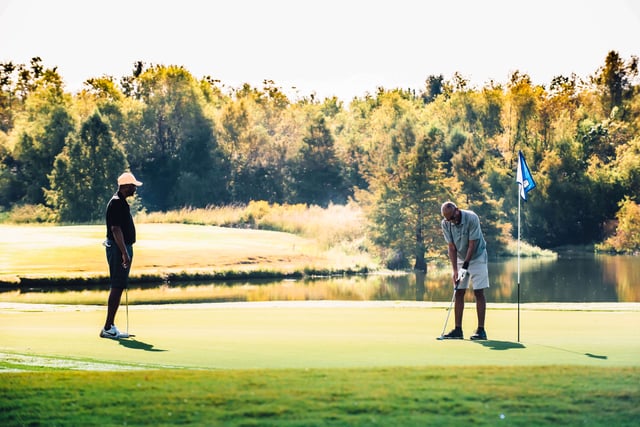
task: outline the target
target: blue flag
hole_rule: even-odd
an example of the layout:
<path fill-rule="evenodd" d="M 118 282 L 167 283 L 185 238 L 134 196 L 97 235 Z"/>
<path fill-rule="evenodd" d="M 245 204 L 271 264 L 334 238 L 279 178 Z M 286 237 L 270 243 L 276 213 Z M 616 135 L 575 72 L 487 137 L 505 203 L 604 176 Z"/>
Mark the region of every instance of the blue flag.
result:
<path fill-rule="evenodd" d="M 533 190 L 536 186 L 535 182 L 532 176 L 525 159 L 521 151 L 519 151 L 519 159 L 517 167 L 517 182 L 520 187 L 520 195 L 522 199 L 526 201 L 526 196 L 529 191 Z"/>

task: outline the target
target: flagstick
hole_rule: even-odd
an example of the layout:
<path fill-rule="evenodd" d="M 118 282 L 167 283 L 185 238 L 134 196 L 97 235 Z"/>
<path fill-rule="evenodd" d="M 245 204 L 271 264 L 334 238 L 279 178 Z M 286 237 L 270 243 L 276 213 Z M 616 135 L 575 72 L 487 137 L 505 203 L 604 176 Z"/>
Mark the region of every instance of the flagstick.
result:
<path fill-rule="evenodd" d="M 521 200 L 520 193 L 521 189 L 519 184 L 518 189 L 518 225 L 518 231 L 517 254 L 517 292 L 517 325 L 518 329 L 517 334 L 518 338 L 518 342 L 520 342 L 520 237 L 521 223 L 520 218 Z"/>
<path fill-rule="evenodd" d="M 518 343 L 520 340 L 520 256 L 521 222 L 521 198 L 526 201 L 526 193 L 537 187 L 521 151 L 518 154 L 517 175 L 516 179 L 519 185 L 518 204 L 518 262 L 517 272 L 518 302 Z"/>

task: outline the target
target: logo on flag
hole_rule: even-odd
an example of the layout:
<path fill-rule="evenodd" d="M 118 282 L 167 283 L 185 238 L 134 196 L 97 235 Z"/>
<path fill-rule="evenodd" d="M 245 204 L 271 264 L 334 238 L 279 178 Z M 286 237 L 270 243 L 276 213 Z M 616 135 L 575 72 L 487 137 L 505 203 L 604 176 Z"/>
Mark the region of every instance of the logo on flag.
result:
<path fill-rule="evenodd" d="M 526 200 L 526 196 L 529 191 L 533 190 L 536 186 L 530 171 L 523 154 L 519 150 L 519 159 L 517 167 L 517 182 L 520 187 L 520 195 L 524 201 Z"/>

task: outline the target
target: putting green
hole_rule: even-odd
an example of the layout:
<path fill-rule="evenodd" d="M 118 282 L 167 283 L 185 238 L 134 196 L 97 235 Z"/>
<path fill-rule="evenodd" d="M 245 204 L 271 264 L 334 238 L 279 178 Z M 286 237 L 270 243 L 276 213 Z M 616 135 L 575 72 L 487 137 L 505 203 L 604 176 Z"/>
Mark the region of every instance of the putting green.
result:
<path fill-rule="evenodd" d="M 218 369 L 367 367 L 463 365 L 584 365 L 604 367 L 621 366 L 640 366 L 640 304 L 536 305 L 523 305 L 520 311 L 520 343 L 517 334 L 517 311 L 514 305 L 489 305 L 486 324 L 489 340 L 484 342 L 435 340 L 441 334 L 448 304 L 400 302 L 309 302 L 237 303 L 134 306 L 129 308 L 130 332 L 136 334 L 135 338 L 117 341 L 99 338 L 98 334 L 105 315 L 105 306 L 64 306 L 0 304 L 0 367 L 27 365 L 67 366 L 71 361 L 98 369 L 112 369 L 114 364 L 130 367 L 162 368 L 166 367 Z M 475 310 L 472 303 L 465 310 L 464 329 L 468 337 L 475 327 Z M 117 324 L 123 332 L 126 328 L 126 311 L 123 305 L 117 316 Z M 27 363 L 25 355 L 44 357 Z M 453 313 L 449 319 L 449 326 L 453 325 Z"/>

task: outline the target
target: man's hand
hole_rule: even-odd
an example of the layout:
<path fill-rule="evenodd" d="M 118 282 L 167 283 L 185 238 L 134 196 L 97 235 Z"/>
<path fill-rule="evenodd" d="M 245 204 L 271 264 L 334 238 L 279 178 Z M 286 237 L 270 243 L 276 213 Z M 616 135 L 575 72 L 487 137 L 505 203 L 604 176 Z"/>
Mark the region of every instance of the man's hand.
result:
<path fill-rule="evenodd" d="M 456 282 L 459 282 L 465 278 L 468 272 L 468 270 L 464 267 L 459 270 L 458 269 L 458 274 Z"/>
<path fill-rule="evenodd" d="M 126 269 L 129 267 L 131 260 L 127 252 L 125 251 L 122 255 L 122 266 L 125 270 Z"/>

